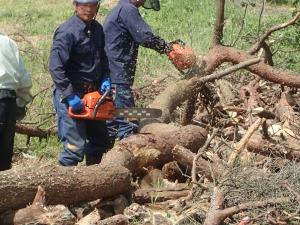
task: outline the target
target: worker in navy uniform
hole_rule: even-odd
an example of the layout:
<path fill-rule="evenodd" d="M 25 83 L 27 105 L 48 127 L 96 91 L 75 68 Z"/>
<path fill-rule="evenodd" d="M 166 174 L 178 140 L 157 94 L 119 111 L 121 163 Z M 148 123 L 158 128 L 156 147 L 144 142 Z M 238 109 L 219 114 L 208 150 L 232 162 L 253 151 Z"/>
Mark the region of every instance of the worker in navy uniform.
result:
<path fill-rule="evenodd" d="M 138 50 L 140 45 L 147 48 L 151 48 L 161 54 L 167 54 L 172 50 L 169 44 L 163 39 L 153 33 L 149 25 L 143 19 L 139 12 L 139 7 L 143 6 L 144 8 L 153 9 L 157 11 L 160 10 L 159 0 L 119 0 L 119 3 L 111 11 L 106 18 L 103 26 L 104 28 L 106 47 L 105 47 L 109 63 L 112 86 L 115 90 L 115 103 L 117 108 L 127 108 L 135 106 L 133 93 L 132 90 L 136 68 L 138 54 Z M 138 121 L 128 121 L 121 118 L 107 123 L 111 131 L 115 131 L 115 135 L 118 139 L 122 139 L 132 134 L 137 132 L 138 125 Z"/>
<path fill-rule="evenodd" d="M 82 100 L 84 94 L 98 90 L 102 93 L 110 90 L 111 86 L 107 56 L 104 49 L 104 35 L 102 26 L 95 20 L 99 7 L 99 0 L 73 0 L 75 11 L 74 15 L 69 19 L 58 27 L 54 34 L 53 43 L 50 54 L 49 68 L 54 84 L 54 104 L 57 116 L 58 128 L 59 137 L 63 145 L 63 149 L 60 155 L 59 161 L 60 165 L 67 166 L 74 166 L 83 160 L 85 155 L 87 165 L 95 164 L 100 162 L 102 155 L 111 145 L 105 121 L 82 120 L 72 118 L 67 114 L 69 106 L 73 113 L 81 113 L 84 107 Z"/>

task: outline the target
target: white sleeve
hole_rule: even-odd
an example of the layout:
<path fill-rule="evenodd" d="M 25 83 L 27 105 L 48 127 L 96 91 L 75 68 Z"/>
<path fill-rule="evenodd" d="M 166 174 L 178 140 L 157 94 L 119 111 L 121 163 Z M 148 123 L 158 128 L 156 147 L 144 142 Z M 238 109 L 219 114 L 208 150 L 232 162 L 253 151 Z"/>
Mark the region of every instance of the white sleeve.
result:
<path fill-rule="evenodd" d="M 11 40 L 10 42 L 11 46 L 14 51 L 16 59 L 15 70 L 15 78 L 17 82 L 16 88 L 15 89 L 17 97 L 16 102 L 18 107 L 23 107 L 32 100 L 32 96 L 31 95 L 30 90 L 32 86 L 31 76 L 30 75 L 27 71 L 21 58 L 19 50 L 15 42 Z"/>
<path fill-rule="evenodd" d="M 17 97 L 16 102 L 19 107 L 23 107 L 27 104 L 33 100 L 32 96 L 30 92 L 32 85 L 31 77 L 28 72 L 27 72 L 21 59 L 19 59 L 19 72 L 20 70 L 21 77 L 18 88 L 16 89 L 16 93 Z"/>

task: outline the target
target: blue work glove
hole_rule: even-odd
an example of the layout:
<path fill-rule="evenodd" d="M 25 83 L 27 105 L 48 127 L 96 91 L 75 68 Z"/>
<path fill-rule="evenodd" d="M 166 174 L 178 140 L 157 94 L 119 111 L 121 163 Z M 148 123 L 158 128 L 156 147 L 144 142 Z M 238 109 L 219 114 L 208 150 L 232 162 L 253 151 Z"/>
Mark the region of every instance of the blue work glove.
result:
<path fill-rule="evenodd" d="M 100 89 L 100 93 L 103 94 L 107 91 L 110 91 L 111 89 L 111 82 L 110 78 L 106 78 L 102 81 Z"/>
<path fill-rule="evenodd" d="M 71 107 L 71 111 L 75 114 L 79 114 L 83 111 L 84 107 L 84 106 L 81 100 L 78 95 L 73 94 L 69 96 L 68 95 L 67 100 L 69 107 Z"/>

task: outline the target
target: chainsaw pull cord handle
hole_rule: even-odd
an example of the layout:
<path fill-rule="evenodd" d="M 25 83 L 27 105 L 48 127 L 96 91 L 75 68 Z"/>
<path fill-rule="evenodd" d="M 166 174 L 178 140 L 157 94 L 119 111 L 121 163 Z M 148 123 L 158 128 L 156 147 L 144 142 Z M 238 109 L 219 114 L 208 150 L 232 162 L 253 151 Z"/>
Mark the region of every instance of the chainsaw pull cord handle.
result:
<path fill-rule="evenodd" d="M 110 90 L 106 90 L 105 92 L 97 102 L 94 109 L 93 114 L 93 118 L 95 118 L 97 113 L 100 106 L 104 101 L 107 95 L 109 94 Z"/>

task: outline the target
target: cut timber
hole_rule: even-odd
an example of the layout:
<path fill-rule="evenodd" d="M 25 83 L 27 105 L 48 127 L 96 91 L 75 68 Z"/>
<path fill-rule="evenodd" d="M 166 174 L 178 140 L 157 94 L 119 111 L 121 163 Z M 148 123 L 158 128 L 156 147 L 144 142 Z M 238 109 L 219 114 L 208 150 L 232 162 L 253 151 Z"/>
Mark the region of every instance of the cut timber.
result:
<path fill-rule="evenodd" d="M 122 165 L 129 169 L 131 172 L 136 173 L 143 171 L 145 167 L 150 167 L 161 168 L 165 163 L 173 161 L 172 149 L 177 143 L 193 150 L 200 148 L 205 142 L 207 135 L 207 131 L 204 129 L 194 125 L 190 125 L 183 127 L 175 127 L 174 125 L 168 124 L 153 123 L 145 126 L 141 131 L 148 134 L 141 134 L 133 135 L 119 142 L 118 145 L 104 155 L 101 162 L 102 165 L 113 164 Z"/>
<path fill-rule="evenodd" d="M 197 151 L 205 142 L 208 134 L 207 130 L 198 126 L 192 125 L 190 125 L 179 127 L 172 124 L 157 123 L 153 123 L 143 127 L 140 132 L 143 133 L 151 133 L 163 138 L 174 147 L 177 143 L 178 144 L 187 148 L 191 151 L 193 152 L 197 152 Z"/>
<path fill-rule="evenodd" d="M 49 205 L 63 204 L 66 205 L 73 204 L 84 201 L 91 201 L 100 198 L 115 196 L 115 195 L 123 193 L 129 190 L 131 176 L 129 171 L 125 168 L 116 164 L 117 165 L 108 165 L 104 166 L 100 165 L 95 165 L 87 167 L 65 167 L 49 165 L 45 165 L 41 166 L 33 165 L 26 167 L 16 167 L 10 170 L 0 172 L 0 194 L 1 198 L 0 205 L 0 213 L 6 210 L 22 208 L 33 201 L 38 186 L 42 185 L 46 193 L 46 200 Z"/>

